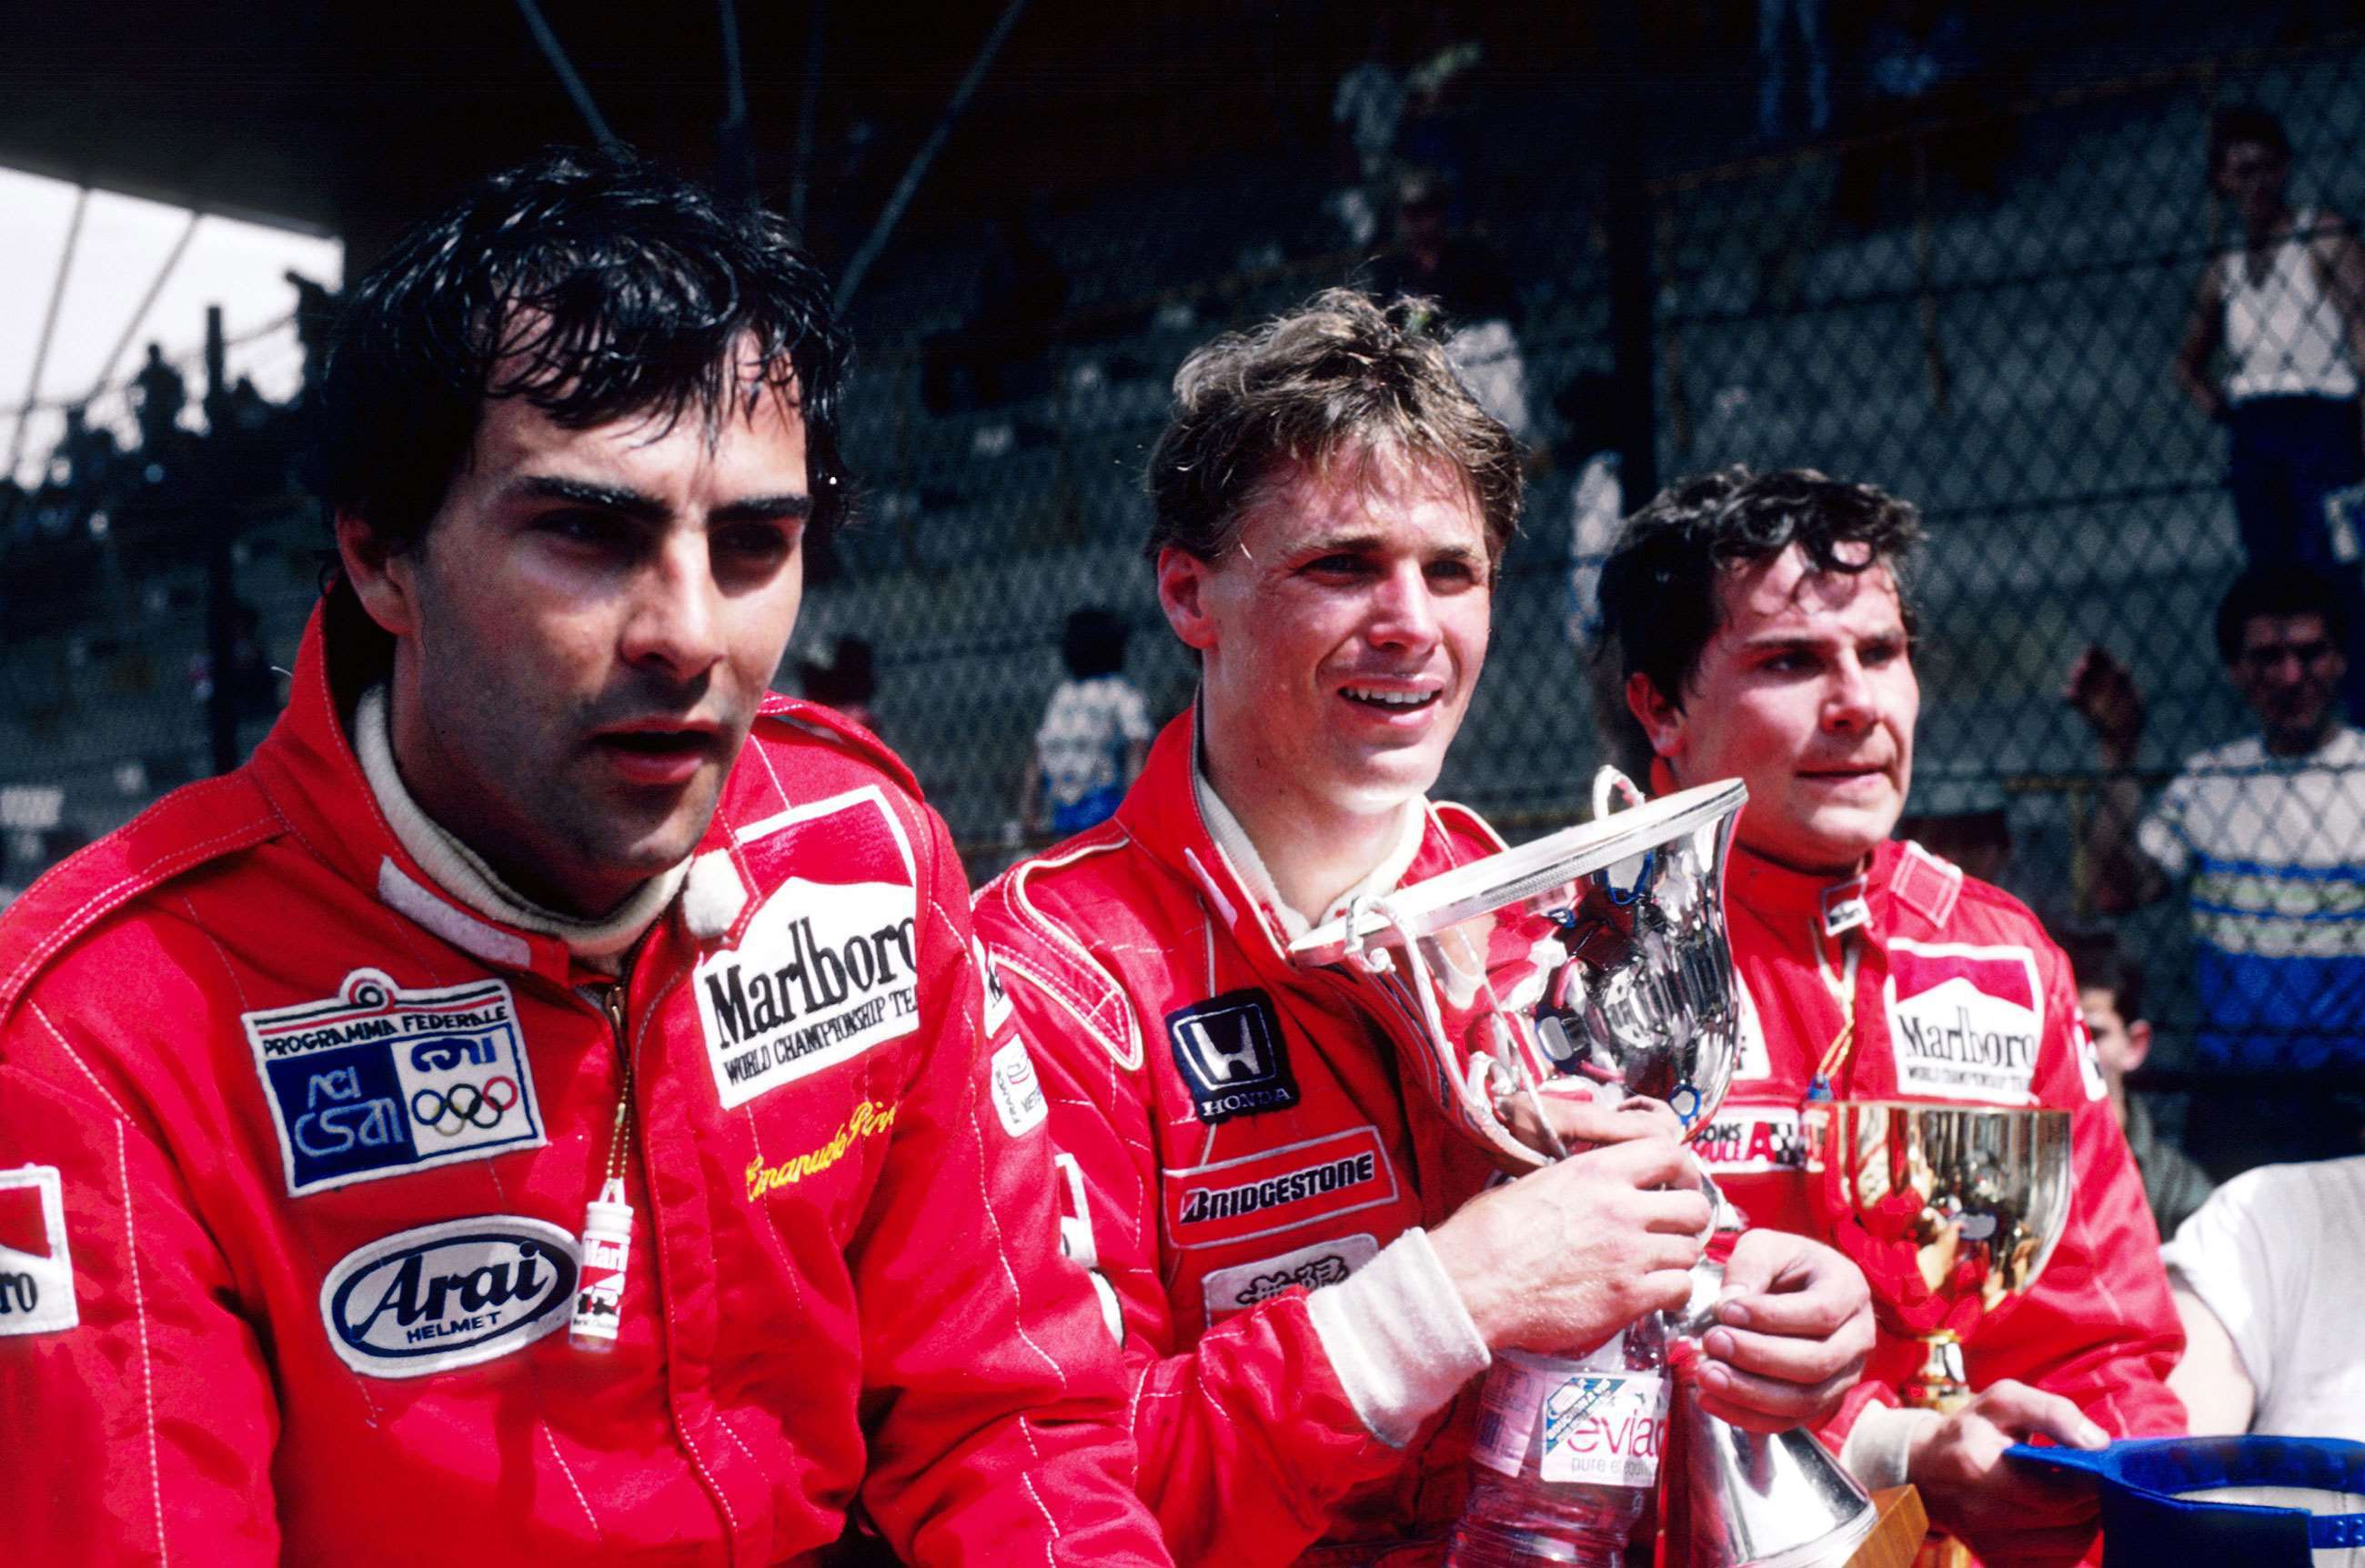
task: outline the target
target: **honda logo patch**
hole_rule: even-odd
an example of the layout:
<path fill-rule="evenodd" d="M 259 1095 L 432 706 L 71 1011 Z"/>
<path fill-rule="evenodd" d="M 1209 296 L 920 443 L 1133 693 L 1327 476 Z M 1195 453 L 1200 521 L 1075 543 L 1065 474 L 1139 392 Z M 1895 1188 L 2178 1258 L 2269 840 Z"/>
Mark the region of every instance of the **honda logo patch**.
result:
<path fill-rule="evenodd" d="M 1266 992 L 1250 989 L 1227 992 L 1168 1015 L 1165 1022 L 1177 1068 L 1192 1093 L 1199 1120 L 1213 1125 L 1239 1116 L 1295 1106 L 1301 1097 L 1283 1050 L 1278 1016 Z"/>

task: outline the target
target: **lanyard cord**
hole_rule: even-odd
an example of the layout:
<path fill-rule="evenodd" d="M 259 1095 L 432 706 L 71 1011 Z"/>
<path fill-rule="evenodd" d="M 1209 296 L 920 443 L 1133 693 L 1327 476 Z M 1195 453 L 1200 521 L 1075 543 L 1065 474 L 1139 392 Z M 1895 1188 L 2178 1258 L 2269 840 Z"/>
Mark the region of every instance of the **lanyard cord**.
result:
<path fill-rule="evenodd" d="M 1841 937 L 1844 954 L 1841 976 L 1835 979 L 1822 960 L 1821 932 L 1816 934 L 1816 951 L 1819 974 L 1838 1002 L 1843 1022 L 1823 1053 L 1808 1087 L 1807 1097 L 1810 1103 L 1833 1100 L 1835 1081 L 1852 1056 L 1854 1048 L 1857 980 L 1862 947 L 1855 930 L 1850 930 Z"/>

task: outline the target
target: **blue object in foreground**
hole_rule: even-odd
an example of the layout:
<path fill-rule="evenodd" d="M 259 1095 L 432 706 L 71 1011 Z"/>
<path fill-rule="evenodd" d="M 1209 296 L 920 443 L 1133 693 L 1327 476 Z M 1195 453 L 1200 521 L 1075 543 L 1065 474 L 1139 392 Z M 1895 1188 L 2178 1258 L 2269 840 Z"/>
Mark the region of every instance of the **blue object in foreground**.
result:
<path fill-rule="evenodd" d="M 2243 1436 L 2132 1439 L 2096 1451 L 2017 1443 L 2009 1456 L 2057 1470 L 2093 1474 L 2100 1481 L 2105 1568 L 2151 1568 L 2161 1562 L 2239 1563 L 2250 1568 L 2307 1568 L 2316 1549 L 2365 1547 L 2365 1443 L 2341 1439 Z M 2255 1503 L 2194 1498 L 2188 1494 L 2230 1487 L 2272 1489 Z"/>

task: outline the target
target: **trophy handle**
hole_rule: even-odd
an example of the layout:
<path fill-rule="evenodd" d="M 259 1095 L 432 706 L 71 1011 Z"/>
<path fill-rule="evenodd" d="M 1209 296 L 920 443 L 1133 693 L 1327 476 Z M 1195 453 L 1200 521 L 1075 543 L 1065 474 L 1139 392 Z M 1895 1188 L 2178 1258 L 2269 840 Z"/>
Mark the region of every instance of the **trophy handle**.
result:
<path fill-rule="evenodd" d="M 1612 812 L 1611 794 L 1622 794 L 1624 805 L 1631 808 L 1643 804 L 1647 798 L 1626 774 L 1613 765 L 1605 764 L 1597 770 L 1592 785 L 1592 814 L 1596 822 L 1606 818 Z"/>
<path fill-rule="evenodd" d="M 1463 1125 L 1485 1139 L 1494 1152 L 1521 1171 L 1538 1169 L 1566 1157 L 1568 1150 L 1552 1129 L 1538 1095 L 1536 1081 L 1504 1034 L 1505 1026 L 1498 1014 L 1494 1019 L 1495 1048 L 1490 1054 L 1471 1054 L 1463 1075 L 1445 1075 L 1460 1105 Z M 1441 1042 L 1450 1038 L 1427 964 L 1415 957 L 1399 966 L 1385 948 L 1370 942 L 1367 917 L 1381 922 L 1380 930 L 1407 931 L 1386 894 L 1365 894 L 1351 900 L 1346 912 L 1345 960 L 1376 977 L 1396 971 L 1405 975 L 1418 1002 L 1429 1038 Z M 1527 1095 L 1541 1135 L 1552 1147 L 1549 1153 L 1529 1147 L 1503 1126 L 1492 1105 L 1499 1085 Z"/>

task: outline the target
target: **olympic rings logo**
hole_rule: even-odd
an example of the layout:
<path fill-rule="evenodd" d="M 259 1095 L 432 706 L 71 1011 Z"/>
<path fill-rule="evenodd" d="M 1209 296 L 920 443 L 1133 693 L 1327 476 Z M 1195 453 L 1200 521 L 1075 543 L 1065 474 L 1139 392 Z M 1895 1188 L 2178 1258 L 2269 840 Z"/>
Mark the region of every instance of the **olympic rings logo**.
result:
<path fill-rule="evenodd" d="M 409 1108 L 414 1120 L 443 1137 L 455 1136 L 471 1125 L 485 1130 L 498 1126 L 521 1097 L 516 1081 L 503 1074 L 486 1081 L 481 1086 L 462 1082 L 444 1090 L 422 1088 L 410 1096 Z"/>

